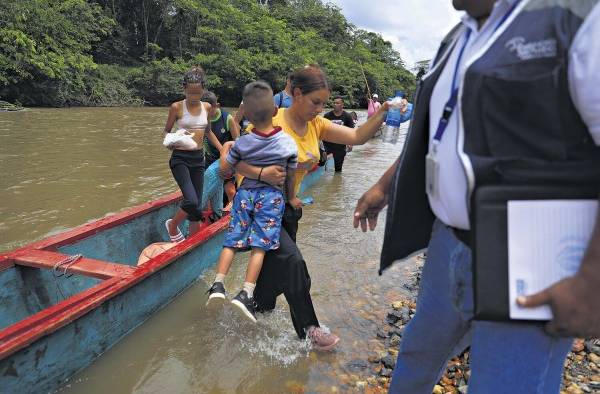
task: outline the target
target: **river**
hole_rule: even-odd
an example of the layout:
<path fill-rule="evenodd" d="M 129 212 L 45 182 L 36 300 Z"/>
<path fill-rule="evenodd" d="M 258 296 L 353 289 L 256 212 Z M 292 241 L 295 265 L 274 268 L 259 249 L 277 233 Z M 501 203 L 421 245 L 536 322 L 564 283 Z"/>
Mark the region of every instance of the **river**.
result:
<path fill-rule="evenodd" d="M 367 144 L 355 148 L 346 158 L 343 173 L 335 175 L 331 168 L 318 184 L 308 192 L 316 202 L 305 208 L 298 236 L 298 242 L 312 278 L 312 296 L 320 322 L 341 337 L 338 348 L 332 353 L 319 353 L 311 350 L 307 342 L 296 339 L 284 298 L 280 298 L 273 314 L 260 317 L 256 325 L 239 320 L 229 307 L 213 311 L 205 309 L 206 293 L 214 272 L 209 272 L 187 291 L 104 354 L 93 364 L 73 377 L 59 392 L 64 393 L 272 393 L 294 392 L 327 393 L 358 391 L 356 382 L 371 374 L 366 358 L 385 349 L 375 334 L 390 302 L 409 294 L 403 287 L 413 262 L 394 266 L 382 276 L 377 275 L 379 251 L 382 243 L 384 222 L 382 218 L 376 231 L 365 234 L 352 227 L 352 213 L 358 198 L 397 158 L 402 145 L 390 145 L 373 138 Z M 36 109 L 0 114 L 0 252 L 4 251 L 164 195 L 177 189 L 167 164 L 169 153 L 160 143 L 167 110 L 160 108 L 80 108 L 74 109 Z M 241 253 L 237 258 L 225 284 L 232 292 L 242 280 L 247 256 Z M 359 119 L 364 120 L 366 113 L 359 110 Z"/>

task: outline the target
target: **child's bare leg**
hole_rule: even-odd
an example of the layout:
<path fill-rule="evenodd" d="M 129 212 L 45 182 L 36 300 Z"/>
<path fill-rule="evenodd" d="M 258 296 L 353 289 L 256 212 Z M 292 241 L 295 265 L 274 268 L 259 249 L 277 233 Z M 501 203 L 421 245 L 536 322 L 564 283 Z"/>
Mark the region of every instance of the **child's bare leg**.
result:
<path fill-rule="evenodd" d="M 260 248 L 254 247 L 252 249 L 246 273 L 245 281 L 243 287 L 249 297 L 253 297 L 253 292 L 256 285 L 257 280 L 261 270 L 266 251 Z"/>
<path fill-rule="evenodd" d="M 235 195 L 236 191 L 235 187 L 234 182 L 228 181 L 230 182 L 225 182 L 224 187 L 224 189 L 228 199 L 228 202 L 232 202 Z"/>
<path fill-rule="evenodd" d="M 208 291 L 209 297 L 207 302 L 207 306 L 213 303 L 213 305 L 223 301 L 226 297 L 225 292 L 225 288 L 223 284 L 223 280 L 228 272 L 233 260 L 236 251 L 232 248 L 224 247 L 221 253 L 217 267 L 217 271 L 215 279 L 211 287 Z"/>
<path fill-rule="evenodd" d="M 232 248 L 224 247 L 220 255 L 218 263 L 216 272 L 224 277 L 228 272 L 235 256 L 235 250 Z M 260 267 L 259 270 L 260 273 Z M 262 266 L 262 261 L 261 264 Z"/>

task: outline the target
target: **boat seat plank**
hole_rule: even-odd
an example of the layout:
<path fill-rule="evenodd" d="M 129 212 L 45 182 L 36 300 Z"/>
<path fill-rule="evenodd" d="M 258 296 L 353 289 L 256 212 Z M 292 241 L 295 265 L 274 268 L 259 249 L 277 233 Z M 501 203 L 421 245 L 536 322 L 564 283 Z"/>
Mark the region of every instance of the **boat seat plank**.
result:
<path fill-rule="evenodd" d="M 67 268 L 67 273 L 88 276 L 100 279 L 105 279 L 128 276 L 135 271 L 135 267 L 123 264 L 110 263 L 105 261 L 82 257 Z M 12 256 L 14 264 L 19 265 L 37 268 L 50 269 L 54 269 L 55 265 L 71 256 L 64 254 L 43 250 L 31 249 L 29 250 L 24 250 L 17 254 Z M 60 266 L 57 270 L 62 273 L 64 270 L 64 266 Z"/>

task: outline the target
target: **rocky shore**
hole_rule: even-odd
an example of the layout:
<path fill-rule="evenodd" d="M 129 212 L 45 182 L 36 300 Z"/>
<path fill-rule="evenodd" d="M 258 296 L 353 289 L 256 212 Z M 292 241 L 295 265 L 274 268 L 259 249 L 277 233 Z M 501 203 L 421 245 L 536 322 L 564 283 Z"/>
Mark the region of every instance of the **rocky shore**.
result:
<path fill-rule="evenodd" d="M 395 364 L 399 346 L 402 340 L 402 334 L 406 325 L 414 315 L 416 306 L 415 302 L 419 284 L 423 259 L 418 260 L 416 268 L 409 283 L 405 285 L 412 295 L 406 299 L 398 299 L 390 304 L 386 316 L 374 334 L 376 338 L 384 344 L 386 350 L 377 354 L 369 354 L 368 359 L 370 376 L 364 376 L 364 380 L 356 381 L 356 388 L 367 393 L 378 393 L 387 392 L 391 375 Z M 585 340 L 577 338 L 565 364 L 561 394 L 571 394 L 596 393 L 600 392 L 600 340 L 596 339 Z M 433 394 L 454 393 L 466 393 L 470 376 L 469 359 L 469 350 L 450 361 L 444 374 L 433 390 Z"/>

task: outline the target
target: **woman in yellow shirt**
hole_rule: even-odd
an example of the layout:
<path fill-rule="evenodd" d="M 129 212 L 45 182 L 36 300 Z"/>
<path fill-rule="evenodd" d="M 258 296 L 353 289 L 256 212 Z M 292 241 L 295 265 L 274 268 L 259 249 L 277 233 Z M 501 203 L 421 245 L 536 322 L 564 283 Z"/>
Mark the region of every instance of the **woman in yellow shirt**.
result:
<path fill-rule="evenodd" d="M 279 126 L 295 139 L 298 149 L 298 168 L 296 172 L 295 190 L 297 194 L 303 178 L 319 159 L 319 144 L 321 140 L 348 145 L 361 145 L 370 139 L 383 123 L 388 107 L 386 102 L 368 121 L 358 128 L 350 128 L 335 124 L 319 115 L 330 98 L 330 88 L 324 73 L 317 65 L 310 65 L 297 70 L 292 75 L 291 80 L 293 99 L 292 106 L 286 109 L 280 108 L 273 120 L 273 126 Z M 316 350 L 330 350 L 340 341 L 336 335 L 322 331 L 315 313 L 310 294 L 310 278 L 306 264 L 295 242 L 299 221 L 302 215 L 302 209 L 295 209 L 286 203 L 282 224 L 279 249 L 267 253 L 256 286 L 254 296 L 258 312 L 274 309 L 277 296 L 283 293 L 289 305 L 293 324 L 299 337 L 304 338 L 307 334 Z M 282 167 L 272 166 L 263 168 L 252 166 L 242 162 L 236 167 L 236 171 L 242 175 L 255 179 L 259 179 L 275 185 L 284 183 L 285 171 Z"/>

